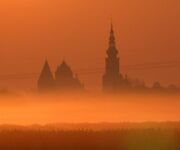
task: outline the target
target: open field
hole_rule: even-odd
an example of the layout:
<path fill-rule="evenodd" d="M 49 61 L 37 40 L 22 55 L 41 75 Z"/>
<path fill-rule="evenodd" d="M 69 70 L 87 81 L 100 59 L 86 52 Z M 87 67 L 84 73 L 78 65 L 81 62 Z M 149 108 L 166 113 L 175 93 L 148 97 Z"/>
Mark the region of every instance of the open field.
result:
<path fill-rule="evenodd" d="M 0 137 L 0 149 L 5 150 L 14 150 L 12 149 L 21 150 L 180 150 L 180 130 L 176 127 L 177 123 L 171 123 L 171 125 L 167 125 L 166 127 L 160 128 L 158 124 L 153 123 L 148 125 L 150 126 L 143 127 L 143 124 L 139 124 L 141 128 L 137 128 L 137 124 L 134 124 L 129 128 L 114 129 L 110 130 L 104 129 L 100 130 L 84 129 L 74 129 L 64 130 L 56 128 L 59 125 L 51 125 L 44 127 L 35 125 L 30 127 L 10 126 L 1 126 Z M 106 128 L 109 125 L 110 128 L 113 124 L 106 124 Z M 82 127 L 82 124 L 80 124 L 75 127 Z M 95 125 L 91 124 L 91 126 L 98 126 L 98 124 Z M 168 123 L 164 123 L 160 125 L 166 124 Z"/>

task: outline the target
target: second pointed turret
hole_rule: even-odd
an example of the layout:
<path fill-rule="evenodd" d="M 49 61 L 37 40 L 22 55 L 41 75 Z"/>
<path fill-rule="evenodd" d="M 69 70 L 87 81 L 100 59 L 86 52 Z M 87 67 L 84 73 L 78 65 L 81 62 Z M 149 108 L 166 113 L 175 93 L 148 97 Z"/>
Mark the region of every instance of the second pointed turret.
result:
<path fill-rule="evenodd" d="M 38 80 L 38 88 L 40 91 L 44 91 L 48 90 L 48 91 L 52 89 L 53 89 L 54 84 L 54 80 L 53 75 L 50 68 L 48 61 L 46 60 L 42 70 L 40 76 Z"/>

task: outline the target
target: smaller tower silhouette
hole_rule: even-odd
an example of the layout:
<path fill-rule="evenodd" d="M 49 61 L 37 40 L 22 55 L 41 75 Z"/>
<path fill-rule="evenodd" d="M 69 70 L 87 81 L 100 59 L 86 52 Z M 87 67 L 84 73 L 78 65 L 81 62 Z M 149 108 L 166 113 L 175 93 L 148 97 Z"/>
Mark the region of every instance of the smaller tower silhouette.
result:
<path fill-rule="evenodd" d="M 57 69 L 55 73 L 55 79 L 56 89 L 61 90 L 66 90 L 64 91 L 68 90 L 72 91 L 77 90 L 82 90 L 84 88 L 83 85 L 82 85 L 77 77 L 78 76 L 74 77 L 74 75 L 71 69 L 64 60 L 62 63 Z"/>
<path fill-rule="evenodd" d="M 46 60 L 43 68 L 41 72 L 40 76 L 38 80 L 38 89 L 41 91 L 47 91 L 52 90 L 54 86 L 54 82 L 53 75 L 50 68 L 48 61 Z"/>

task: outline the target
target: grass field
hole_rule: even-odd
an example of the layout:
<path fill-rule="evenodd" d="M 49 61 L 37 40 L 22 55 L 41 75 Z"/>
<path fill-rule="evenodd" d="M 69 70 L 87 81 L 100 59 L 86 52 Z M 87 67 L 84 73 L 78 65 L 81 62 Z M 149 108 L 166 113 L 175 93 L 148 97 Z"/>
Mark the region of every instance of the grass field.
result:
<path fill-rule="evenodd" d="M 30 129 L 26 130 L 22 129 L 4 129 L 0 131 L 0 150 L 180 150 L 180 129 L 164 129 L 156 128 L 136 129 L 130 128 L 132 129 L 125 129 L 103 130 L 50 130 Z"/>

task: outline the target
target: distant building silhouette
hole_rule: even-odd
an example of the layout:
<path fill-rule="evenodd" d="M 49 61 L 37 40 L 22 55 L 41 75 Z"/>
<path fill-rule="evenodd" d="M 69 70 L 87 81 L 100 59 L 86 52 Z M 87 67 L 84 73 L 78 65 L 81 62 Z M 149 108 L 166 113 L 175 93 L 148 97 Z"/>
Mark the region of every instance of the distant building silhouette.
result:
<path fill-rule="evenodd" d="M 47 60 L 46 60 L 43 68 L 40 75 L 38 82 L 38 89 L 41 91 L 48 91 L 53 89 L 54 87 L 54 80 L 53 75 L 50 69 L 50 67 Z"/>
<path fill-rule="evenodd" d="M 137 79 L 134 80 L 129 78 L 128 77 L 127 75 L 123 76 L 120 70 L 120 60 L 118 54 L 118 50 L 116 47 L 115 33 L 114 32 L 113 25 L 111 24 L 110 34 L 109 41 L 109 46 L 106 52 L 107 56 L 105 60 L 105 72 L 103 76 L 103 91 L 108 93 L 109 92 L 118 92 L 126 90 L 136 92 L 179 92 L 180 88 L 175 86 L 176 85 L 170 85 L 167 87 L 163 87 L 159 82 L 155 82 L 152 87 L 150 87 L 146 86 L 145 82 Z M 64 60 L 57 68 L 55 74 L 51 72 L 51 70 L 47 60 L 46 60 L 40 75 L 38 82 L 38 87 L 39 91 L 84 91 L 84 86 L 73 72 L 66 62 Z"/>
<path fill-rule="evenodd" d="M 76 74 L 76 76 L 75 77 L 71 69 L 64 60 L 61 65 L 57 67 L 57 69 L 55 73 L 55 78 L 54 78 L 49 66 L 49 65 L 46 59 L 46 61 L 45 64 L 39 78 L 38 83 L 38 87 L 39 91 L 74 91 L 79 91 L 84 89 L 84 87 L 79 80 Z"/>
<path fill-rule="evenodd" d="M 128 80 L 127 76 L 124 78 L 122 74 L 120 72 L 120 67 L 119 62 L 118 51 L 116 47 L 115 37 L 114 34 L 113 25 L 111 24 L 110 36 L 109 41 L 109 47 L 107 51 L 107 57 L 105 61 L 105 73 L 103 77 L 103 89 L 106 93 L 106 91 L 112 92 L 119 91 L 121 89 L 126 89 L 130 87 L 130 82 Z"/>
<path fill-rule="evenodd" d="M 55 73 L 55 85 L 57 89 L 68 90 L 75 90 L 82 89 L 84 88 L 80 81 L 79 80 L 76 74 L 75 78 L 71 69 L 66 63 L 64 60 L 62 63 L 57 69 Z"/>
<path fill-rule="evenodd" d="M 158 82 L 156 82 L 154 83 L 152 88 L 157 90 L 162 89 L 162 87 L 160 83 Z"/>

